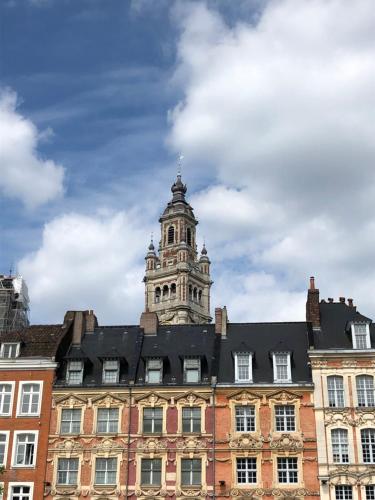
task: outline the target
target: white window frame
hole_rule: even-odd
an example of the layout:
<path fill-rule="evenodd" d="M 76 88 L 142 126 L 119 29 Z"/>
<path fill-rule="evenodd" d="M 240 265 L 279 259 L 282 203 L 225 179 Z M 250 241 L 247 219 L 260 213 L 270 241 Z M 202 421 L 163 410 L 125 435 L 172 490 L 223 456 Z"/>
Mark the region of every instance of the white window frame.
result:
<path fill-rule="evenodd" d="M 374 377 L 369 374 L 361 374 L 356 376 L 356 381 L 357 403 L 357 407 L 362 408 L 373 408 L 375 405 L 375 394 Z M 370 381 L 370 379 L 372 384 L 372 388 L 367 386 L 366 381 Z M 360 388 L 360 381 L 366 382 Z M 360 401 L 360 393 L 362 398 L 362 401 Z M 359 404 L 364 403 L 366 404 Z M 373 404 L 368 404 L 371 403 Z"/>
<path fill-rule="evenodd" d="M 0 468 L 1 466 L 5 468 L 6 468 L 7 462 L 8 453 L 9 443 L 9 437 L 10 431 L 5 431 L 1 430 L 0 433 L 0 435 L 5 435 L 6 437 L 4 451 L 4 459 L 3 463 L 0 463 Z"/>
<path fill-rule="evenodd" d="M 296 407 L 292 403 L 287 405 L 275 405 L 274 409 L 275 419 L 275 432 L 286 433 L 291 432 L 295 432 L 297 423 L 296 420 Z M 292 409 L 292 413 L 289 413 L 289 409 L 293 408 Z M 288 429 L 288 427 L 293 427 L 292 429 Z M 278 429 L 278 427 L 282 427 L 282 429 Z"/>
<path fill-rule="evenodd" d="M 252 383 L 253 381 L 253 375 L 252 364 L 253 353 L 249 352 L 236 352 L 234 356 L 235 358 L 235 382 L 238 383 Z M 239 373 L 239 356 L 247 356 L 248 358 L 248 369 L 249 377 L 245 379 L 246 378 L 240 378 Z"/>
<path fill-rule="evenodd" d="M 141 458 L 140 469 L 140 482 L 141 486 L 149 486 L 154 487 L 161 486 L 163 477 L 163 463 L 162 458 L 158 456 L 153 458 L 146 456 Z M 142 477 L 145 472 L 144 465 L 146 460 L 150 461 L 150 468 L 146 470 L 151 474 L 149 476 L 151 480 L 150 482 L 143 482 Z M 157 459 L 160 463 L 160 481 L 154 480 L 154 474 L 159 473 L 159 468 L 156 468 L 154 462 Z"/>
<path fill-rule="evenodd" d="M 118 407 L 99 407 L 101 408 L 97 408 L 96 421 L 96 433 L 99 434 L 117 434 L 119 431 L 120 412 L 120 408 Z M 116 430 L 113 431 L 109 429 L 111 423 L 116 421 L 109 418 L 110 414 L 113 410 L 117 410 Z M 105 423 L 106 429 L 107 430 L 99 430 L 99 423 L 103 423 L 101 422 Z M 107 412 L 107 418 L 105 419 L 101 418 L 101 420 L 99 417 L 101 412 Z"/>
<path fill-rule="evenodd" d="M 118 479 L 119 469 L 118 470 L 119 463 L 118 456 L 98 456 L 96 457 L 95 458 L 94 479 L 94 483 L 95 485 L 104 486 L 115 485 L 118 483 Z M 97 464 L 98 460 L 116 460 L 115 481 L 113 482 L 97 482 Z M 108 479 L 108 474 L 109 472 L 113 472 L 113 470 L 106 467 L 105 469 L 100 469 L 101 472 L 105 471 L 105 478 Z"/>
<path fill-rule="evenodd" d="M 56 484 L 60 486 L 64 486 L 68 487 L 71 486 L 75 486 L 79 484 L 80 463 L 80 459 L 79 457 L 59 456 L 58 458 L 57 456 L 56 477 Z M 75 482 L 59 482 L 59 475 L 61 470 L 59 467 L 60 460 L 77 460 L 78 464 L 77 469 L 77 471 L 72 470 L 69 468 L 63 470 L 65 471 L 67 475 L 67 479 L 68 477 L 69 479 L 72 472 L 77 474 Z"/>
<path fill-rule="evenodd" d="M 236 482 L 238 485 L 255 484 L 258 482 L 258 470 L 257 458 L 253 456 L 249 457 L 236 457 Z M 245 476 L 246 481 L 239 481 L 239 473 L 243 472 Z M 245 461 L 245 467 L 241 469 L 239 467 L 239 461 Z M 249 480 L 255 471 L 255 481 Z M 255 469 L 252 465 L 248 465 L 250 460 L 253 465 L 255 461 Z"/>
<path fill-rule="evenodd" d="M 365 500 L 371 500 L 375 499 L 375 485 L 373 484 L 367 484 L 369 485 L 365 485 Z M 372 491 L 371 492 L 369 496 L 368 494 L 368 491 Z M 371 487 L 371 490 L 370 489 Z"/>
<path fill-rule="evenodd" d="M 12 461 L 11 468 L 17 468 L 15 469 L 22 468 L 35 468 L 36 466 L 37 459 L 38 443 L 39 431 L 27 430 L 21 430 L 19 431 L 15 431 L 14 434 L 13 438 Z M 35 436 L 34 445 L 34 457 L 33 464 L 28 465 L 18 464 L 15 463 L 16 457 L 17 445 L 18 439 L 18 435 L 22 435 L 20 434 L 32 434 Z"/>
<path fill-rule="evenodd" d="M 344 408 L 346 404 L 345 385 L 344 377 L 341 375 L 328 375 L 326 379 L 327 389 L 327 403 L 330 408 Z M 336 383 L 340 380 L 342 383 L 342 388 L 338 388 Z M 330 388 L 329 383 L 334 380 L 335 382 L 333 388 Z M 330 393 L 334 397 L 330 399 Z M 341 401 L 341 395 L 343 404 L 338 404 L 342 402 Z M 333 401 L 333 405 L 329 404 Z"/>
<path fill-rule="evenodd" d="M 353 486 L 349 484 L 343 484 L 345 485 L 338 484 L 340 485 L 335 485 L 335 499 L 338 500 L 344 500 L 348 498 L 349 498 L 344 495 L 339 497 L 338 494 L 339 492 L 339 488 L 342 488 L 343 493 L 347 487 L 347 491 L 350 491 L 350 497 L 352 499 L 354 498 L 353 493 Z"/>
<path fill-rule="evenodd" d="M 344 428 L 335 428 L 331 430 L 331 444 L 332 458 L 332 462 L 338 464 L 350 464 L 349 445 L 349 436 L 348 429 Z M 339 458 L 335 461 L 335 455 Z M 336 433 L 336 439 L 333 438 Z M 347 457 L 347 460 L 343 459 Z"/>
<path fill-rule="evenodd" d="M 69 360 L 68 361 L 66 375 L 66 381 L 67 385 L 72 386 L 77 386 L 82 385 L 84 373 L 84 360 L 82 359 L 71 359 Z M 70 365 L 73 361 L 73 363 L 79 362 L 81 363 L 80 376 L 80 380 L 79 382 L 75 382 L 73 383 L 69 382 Z M 78 372 L 78 370 L 74 370 L 74 372 Z"/>
<path fill-rule="evenodd" d="M 22 486 L 30 487 L 30 500 L 33 500 L 34 487 L 34 483 L 32 482 L 23 482 L 17 481 L 19 482 L 9 482 L 8 485 L 8 491 L 7 496 L 8 500 L 12 500 L 12 495 L 11 497 L 12 489 L 13 487 Z"/>
<path fill-rule="evenodd" d="M 19 382 L 17 402 L 17 417 L 40 417 L 41 408 L 43 393 L 43 381 L 37 381 L 31 380 L 29 381 L 21 381 Z M 23 386 L 27 384 L 32 384 L 39 385 L 39 390 L 38 409 L 36 413 L 22 413 L 22 404 Z"/>
<path fill-rule="evenodd" d="M 120 367 L 120 363 L 118 359 L 104 359 L 103 362 L 102 383 L 107 385 L 116 384 L 119 382 Z M 105 376 L 106 372 L 115 372 L 115 369 L 110 369 L 106 368 L 106 363 L 115 363 L 117 364 L 116 373 L 116 380 L 114 381 L 106 381 Z"/>
<path fill-rule="evenodd" d="M 147 384 L 160 384 L 162 383 L 163 375 L 163 359 L 159 357 L 154 357 L 156 358 L 148 358 L 146 361 L 146 367 L 145 380 Z M 150 383 L 149 378 L 149 368 L 150 362 L 154 362 L 156 361 L 160 362 L 159 363 L 159 381 L 157 382 L 151 381 Z M 156 368 L 153 368 L 152 371 L 156 371 Z"/>
<path fill-rule="evenodd" d="M 19 357 L 20 347 L 20 342 L 4 342 L 2 343 L 1 344 L 0 353 L 0 357 L 4 359 L 14 359 Z M 7 346 L 12 345 L 12 346 L 15 345 L 16 347 L 16 352 L 15 356 L 4 356 L 4 349 L 7 344 Z"/>
<path fill-rule="evenodd" d="M 10 399 L 9 412 L 7 413 L 0 413 L 0 417 L 12 416 L 13 412 L 14 395 L 15 389 L 15 381 L 0 381 L 0 385 L 10 385 L 11 387 L 11 395 Z"/>
<path fill-rule="evenodd" d="M 60 418 L 60 434 L 65 436 L 74 435 L 80 434 L 82 430 L 82 419 L 83 409 L 80 407 L 75 407 L 71 408 L 63 408 L 61 409 Z M 70 422 L 70 428 L 72 428 L 72 422 L 77 422 L 74 420 L 70 419 L 69 421 L 67 420 L 63 420 L 63 415 L 64 411 L 79 411 L 80 413 L 79 430 L 76 432 L 63 432 L 62 426 L 63 428 L 63 422 Z"/>
<path fill-rule="evenodd" d="M 184 370 L 183 377 L 184 383 L 189 384 L 199 384 L 201 381 L 201 358 L 197 356 L 193 356 L 189 357 L 189 356 L 184 358 Z M 187 380 L 187 375 L 189 371 L 197 371 L 198 379 L 197 381 L 192 382 Z M 190 361 L 195 361 L 197 364 L 196 368 L 194 368 L 188 367 Z"/>
<path fill-rule="evenodd" d="M 369 325 L 368 323 L 358 322 L 352 322 L 351 327 L 352 339 L 353 349 L 357 349 L 361 350 L 366 349 L 371 349 L 371 341 L 370 336 Z M 357 336 L 355 331 L 356 327 L 357 326 L 365 326 L 366 330 L 365 334 L 366 342 L 366 347 L 358 347 L 357 344 Z"/>
<path fill-rule="evenodd" d="M 240 433 L 247 433 L 256 431 L 256 409 L 255 405 L 236 405 L 234 410 L 235 412 L 235 432 Z M 244 427 L 244 430 L 239 430 L 239 427 Z M 240 413 L 242 409 L 242 415 Z"/>
<path fill-rule="evenodd" d="M 280 456 L 276 458 L 277 474 L 277 480 L 279 484 L 298 484 L 299 480 L 300 473 L 298 461 L 298 457 L 282 456 L 281 458 Z M 284 460 L 287 465 L 285 468 L 279 466 L 279 460 Z M 280 474 L 285 473 L 287 481 L 280 481 Z M 293 473 L 293 476 L 295 472 L 297 473 L 296 477 L 297 481 L 290 481 Z M 288 463 L 292 461 L 297 465 L 293 467 Z"/>
<path fill-rule="evenodd" d="M 282 351 L 278 352 L 274 352 L 272 353 L 273 365 L 273 374 L 274 382 L 279 383 L 291 383 L 292 381 L 291 368 L 291 353 L 287 351 Z M 278 379 L 277 376 L 277 368 L 276 357 L 280 355 L 283 355 L 287 357 L 287 379 Z"/>

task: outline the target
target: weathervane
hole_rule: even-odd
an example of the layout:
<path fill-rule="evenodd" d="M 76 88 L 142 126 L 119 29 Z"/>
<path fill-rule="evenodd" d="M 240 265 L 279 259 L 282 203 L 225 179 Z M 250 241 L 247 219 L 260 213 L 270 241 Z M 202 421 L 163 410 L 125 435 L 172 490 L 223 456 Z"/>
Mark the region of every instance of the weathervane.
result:
<path fill-rule="evenodd" d="M 180 153 L 178 160 L 178 168 L 177 175 L 180 176 L 181 176 L 182 165 L 182 161 L 184 158 L 184 156 Z"/>

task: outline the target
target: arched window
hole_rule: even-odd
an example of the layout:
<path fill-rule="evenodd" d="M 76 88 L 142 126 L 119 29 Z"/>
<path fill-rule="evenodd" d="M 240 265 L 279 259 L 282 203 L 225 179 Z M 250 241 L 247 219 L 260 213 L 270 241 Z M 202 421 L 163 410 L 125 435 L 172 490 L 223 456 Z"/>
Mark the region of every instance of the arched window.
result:
<path fill-rule="evenodd" d="M 174 242 L 174 226 L 169 226 L 168 231 L 168 244 L 173 244 Z"/>
<path fill-rule="evenodd" d="M 168 285 L 164 285 L 163 288 L 163 292 L 162 297 L 163 295 L 163 300 L 169 299 L 168 298 L 169 294 L 169 290 Z"/>
<path fill-rule="evenodd" d="M 197 301 L 197 289 L 198 288 L 194 287 L 193 294 L 193 299 L 196 303 Z"/>
<path fill-rule="evenodd" d="M 333 462 L 338 463 L 349 463 L 348 440 L 348 431 L 345 429 L 333 429 L 331 432 L 332 452 L 333 458 Z"/>
<path fill-rule="evenodd" d="M 327 376 L 328 400 L 330 407 L 345 407 L 344 393 L 343 376 Z"/>
<path fill-rule="evenodd" d="M 160 301 L 161 294 L 161 290 L 160 287 L 156 287 L 155 292 L 155 303 L 159 303 Z"/>
<path fill-rule="evenodd" d="M 189 299 L 192 300 L 193 296 L 193 294 L 192 285 L 189 285 Z"/>
<path fill-rule="evenodd" d="M 186 241 L 187 245 L 191 246 L 192 241 L 191 234 L 191 229 L 189 226 L 186 230 Z"/>
<path fill-rule="evenodd" d="M 361 375 L 356 377 L 356 385 L 358 404 L 359 407 L 371 407 L 375 406 L 374 389 L 374 384 L 373 377 L 369 375 Z"/>
<path fill-rule="evenodd" d="M 175 298 L 176 294 L 176 284 L 174 283 L 172 283 L 170 290 L 171 298 Z"/>
<path fill-rule="evenodd" d="M 368 463 L 375 463 L 375 429 L 368 428 L 361 430 L 361 436 L 362 452 L 363 462 Z"/>
<path fill-rule="evenodd" d="M 198 295 L 198 301 L 200 305 L 202 301 L 202 290 L 199 290 Z"/>

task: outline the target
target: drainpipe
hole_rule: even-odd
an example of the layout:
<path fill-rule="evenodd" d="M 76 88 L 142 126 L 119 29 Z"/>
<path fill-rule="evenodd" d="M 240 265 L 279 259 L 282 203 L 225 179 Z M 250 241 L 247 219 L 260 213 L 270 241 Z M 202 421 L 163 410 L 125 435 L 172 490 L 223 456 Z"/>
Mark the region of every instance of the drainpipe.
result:
<path fill-rule="evenodd" d="M 213 406 L 212 404 L 213 412 L 213 500 L 217 499 L 216 498 L 216 443 L 216 389 L 217 377 L 213 376 L 211 380 L 212 382 Z"/>
<path fill-rule="evenodd" d="M 130 452 L 130 445 L 131 425 L 131 408 L 132 388 L 129 384 L 129 416 L 128 421 L 127 442 L 127 470 L 126 481 L 125 496 L 126 500 L 128 498 L 129 478 Z"/>

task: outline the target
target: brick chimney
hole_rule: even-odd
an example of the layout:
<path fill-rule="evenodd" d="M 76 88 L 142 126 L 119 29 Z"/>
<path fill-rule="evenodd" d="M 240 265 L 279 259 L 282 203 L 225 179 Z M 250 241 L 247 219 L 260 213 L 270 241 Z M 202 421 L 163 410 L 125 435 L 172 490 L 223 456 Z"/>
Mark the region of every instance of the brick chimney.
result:
<path fill-rule="evenodd" d="M 93 310 L 87 310 L 89 311 L 84 311 L 85 325 L 86 334 L 87 333 L 94 333 L 95 328 L 98 326 L 98 322 Z"/>
<path fill-rule="evenodd" d="M 319 289 L 315 289 L 315 281 L 314 277 L 310 277 L 310 286 L 308 290 L 306 306 L 306 321 L 311 322 L 314 330 L 320 329 L 321 325 L 320 324 L 319 296 Z"/>
<path fill-rule="evenodd" d="M 157 334 L 158 326 L 158 317 L 156 313 L 154 312 L 144 312 L 141 314 L 140 323 L 140 327 L 143 328 L 145 336 L 146 335 L 155 335 Z"/>
<path fill-rule="evenodd" d="M 72 344 L 78 346 L 81 344 L 81 340 L 83 335 L 85 331 L 85 321 L 84 312 L 82 311 L 74 311 L 74 316 L 73 333 Z"/>
<path fill-rule="evenodd" d="M 215 333 L 222 336 L 224 338 L 226 337 L 227 333 L 227 326 L 228 320 L 227 309 L 225 305 L 223 308 L 215 308 Z"/>

